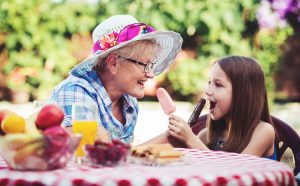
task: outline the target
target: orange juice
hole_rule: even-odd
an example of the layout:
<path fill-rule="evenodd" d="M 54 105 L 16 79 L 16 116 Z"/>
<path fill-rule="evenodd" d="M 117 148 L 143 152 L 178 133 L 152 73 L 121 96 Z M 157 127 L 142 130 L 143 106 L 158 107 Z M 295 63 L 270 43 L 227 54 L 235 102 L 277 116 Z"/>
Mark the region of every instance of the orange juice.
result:
<path fill-rule="evenodd" d="M 76 133 L 82 134 L 82 138 L 78 147 L 76 151 L 76 156 L 81 157 L 85 156 L 84 149 L 84 145 L 89 144 L 94 144 L 96 137 L 98 123 L 95 121 L 74 121 L 72 122 L 73 128 L 73 132 Z"/>

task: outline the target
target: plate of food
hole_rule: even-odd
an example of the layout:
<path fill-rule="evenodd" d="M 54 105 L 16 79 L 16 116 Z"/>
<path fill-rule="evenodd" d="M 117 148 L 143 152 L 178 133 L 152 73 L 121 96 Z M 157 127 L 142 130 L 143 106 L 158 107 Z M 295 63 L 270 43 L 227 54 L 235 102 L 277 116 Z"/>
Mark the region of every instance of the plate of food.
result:
<path fill-rule="evenodd" d="M 145 165 L 152 166 L 161 166 L 180 165 L 184 163 L 183 160 L 184 154 L 181 152 L 175 149 L 169 144 L 152 144 L 150 145 L 145 145 L 137 146 L 132 148 L 131 153 L 127 160 L 129 163 Z"/>

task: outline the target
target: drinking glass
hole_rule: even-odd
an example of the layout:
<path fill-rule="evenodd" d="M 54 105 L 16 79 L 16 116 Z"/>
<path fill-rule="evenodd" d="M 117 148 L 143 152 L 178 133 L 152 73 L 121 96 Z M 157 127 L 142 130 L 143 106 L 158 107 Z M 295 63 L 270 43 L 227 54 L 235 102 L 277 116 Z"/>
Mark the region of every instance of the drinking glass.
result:
<path fill-rule="evenodd" d="M 84 159 L 85 155 L 84 147 L 87 143 L 93 145 L 95 141 L 96 137 L 98 124 L 97 121 L 98 110 L 96 104 L 82 103 L 75 103 L 73 104 L 72 105 L 72 120 L 73 132 L 78 134 L 78 133 L 82 135 L 82 137 L 79 145 L 76 151 L 75 156 L 75 160 L 77 163 L 81 163 Z"/>

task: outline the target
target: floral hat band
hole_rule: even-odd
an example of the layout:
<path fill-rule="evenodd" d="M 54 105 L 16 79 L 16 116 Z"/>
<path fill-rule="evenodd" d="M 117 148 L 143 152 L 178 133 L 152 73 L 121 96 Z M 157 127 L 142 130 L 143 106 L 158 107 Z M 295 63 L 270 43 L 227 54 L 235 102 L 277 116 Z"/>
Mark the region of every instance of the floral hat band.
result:
<path fill-rule="evenodd" d="M 135 24 L 130 24 L 125 27 L 118 33 L 114 31 L 114 32 L 104 35 L 98 40 L 94 43 L 93 49 L 93 53 L 96 55 L 104 51 L 120 44 L 120 43 L 128 41 L 139 35 L 148 33 L 153 32 L 156 30 L 152 27 L 146 24 L 142 23 L 133 23 Z"/>

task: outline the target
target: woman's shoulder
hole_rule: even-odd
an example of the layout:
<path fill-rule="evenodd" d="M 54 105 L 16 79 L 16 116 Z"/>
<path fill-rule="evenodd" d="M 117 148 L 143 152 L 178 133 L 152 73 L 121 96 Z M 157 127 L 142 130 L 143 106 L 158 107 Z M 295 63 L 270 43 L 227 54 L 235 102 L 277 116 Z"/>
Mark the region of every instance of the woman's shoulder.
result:
<path fill-rule="evenodd" d="M 92 92 L 90 93 L 96 92 L 95 87 L 95 83 L 94 83 L 90 81 L 91 77 L 87 76 L 86 77 L 78 76 L 77 76 L 73 74 L 69 74 L 69 76 L 58 84 L 54 89 L 54 92 L 60 93 L 67 92 L 74 92 L 79 91 L 88 92 Z M 98 85 L 99 87 L 96 88 L 102 87 L 99 85 Z M 91 74 L 93 75 L 92 72 Z"/>
<path fill-rule="evenodd" d="M 75 94 L 79 91 L 86 92 L 84 91 L 90 87 L 90 85 L 83 81 L 71 79 L 68 78 L 66 79 L 57 85 L 54 89 L 52 94 Z"/>

